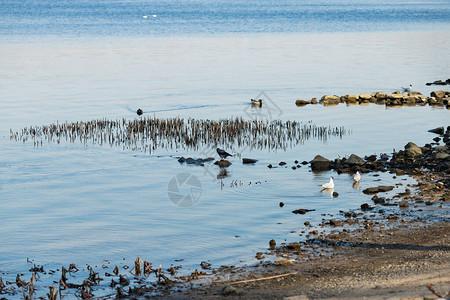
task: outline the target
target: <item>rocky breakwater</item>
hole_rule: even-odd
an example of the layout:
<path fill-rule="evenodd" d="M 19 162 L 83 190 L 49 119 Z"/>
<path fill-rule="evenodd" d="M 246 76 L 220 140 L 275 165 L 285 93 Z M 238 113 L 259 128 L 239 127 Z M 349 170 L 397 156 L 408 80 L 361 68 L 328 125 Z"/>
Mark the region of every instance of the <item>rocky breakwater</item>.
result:
<path fill-rule="evenodd" d="M 400 106 L 407 105 L 412 106 L 416 105 L 423 106 L 428 105 L 433 106 L 450 107 L 450 92 L 440 90 L 442 91 L 435 91 L 431 92 L 429 97 L 425 96 L 419 92 L 412 91 L 408 93 L 402 93 L 398 91 L 391 93 L 376 92 L 368 94 L 369 93 L 363 93 L 358 95 L 354 94 L 348 94 L 343 96 L 331 95 L 323 95 L 319 101 L 315 98 L 308 100 L 304 100 L 300 99 L 296 100 L 296 106 L 304 106 L 310 104 L 322 104 L 326 106 L 333 106 L 341 103 L 352 104 L 360 104 L 371 103 L 389 106 Z"/>

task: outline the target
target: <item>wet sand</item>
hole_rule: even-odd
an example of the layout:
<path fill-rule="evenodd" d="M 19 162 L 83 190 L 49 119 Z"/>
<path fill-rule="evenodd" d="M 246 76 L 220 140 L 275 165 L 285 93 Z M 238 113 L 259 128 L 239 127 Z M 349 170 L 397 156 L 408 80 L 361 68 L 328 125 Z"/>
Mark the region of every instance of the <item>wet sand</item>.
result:
<path fill-rule="evenodd" d="M 428 289 L 429 283 L 442 296 L 447 295 L 450 289 L 450 226 L 447 222 L 427 225 L 412 229 L 410 225 L 406 224 L 395 229 L 383 231 L 376 230 L 356 236 L 352 234 L 342 236 L 340 240 L 350 242 L 372 244 L 371 248 L 361 245 L 352 246 L 352 244 L 333 247 L 333 255 L 320 257 L 286 266 L 271 266 L 241 269 L 232 275 L 233 279 L 228 282 L 216 282 L 208 286 L 196 288 L 182 295 L 174 295 L 173 298 L 220 298 L 229 293 L 227 297 L 249 299 L 363 299 L 434 299 L 439 298 Z M 260 278 L 291 273 L 295 274 L 272 279 L 232 284 L 236 281 Z"/>

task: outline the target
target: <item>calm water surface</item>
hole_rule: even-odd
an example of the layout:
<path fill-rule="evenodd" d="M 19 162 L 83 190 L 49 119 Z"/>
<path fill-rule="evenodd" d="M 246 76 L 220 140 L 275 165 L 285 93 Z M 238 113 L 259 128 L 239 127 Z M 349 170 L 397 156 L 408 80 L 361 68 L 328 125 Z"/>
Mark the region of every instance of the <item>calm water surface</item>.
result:
<path fill-rule="evenodd" d="M 392 179 L 392 174 L 364 175 L 360 190 L 352 189 L 351 177 L 330 172 L 312 174 L 307 166 L 296 170 L 285 168 L 268 169 L 266 165 L 286 161 L 291 167 L 294 160 L 310 160 L 318 153 L 331 159 L 353 153 L 360 155 L 389 152 L 413 141 L 420 145 L 430 142 L 433 136 L 428 129 L 449 124 L 449 111 L 441 108 L 419 107 L 386 108 L 381 106 L 294 107 L 295 99 L 378 91 L 391 92 L 409 84 L 426 95 L 439 88 L 425 86 L 426 82 L 448 78 L 450 35 L 448 1 L 418 3 L 361 1 L 358 5 L 329 2 L 299 4 L 293 1 L 246 3 L 235 1 L 215 5 L 208 1 L 171 3 L 136 1 L 63 1 L 56 3 L 45 1 L 5 1 L 0 24 L 0 184 L 0 274 L 11 279 L 30 268 L 25 259 L 30 258 L 50 269 L 74 263 L 79 265 L 98 264 L 108 258 L 113 264 L 130 263 L 137 255 L 166 267 L 180 258 L 185 269 L 197 268 L 201 260 L 209 260 L 213 265 L 251 263 L 255 252 L 266 248 L 269 239 L 295 241 L 306 220 L 318 225 L 324 214 L 335 214 L 340 210 L 354 209 L 370 199 L 360 191 L 375 184 L 411 183 L 409 178 Z M 312 139 L 284 151 L 232 149 L 243 156 L 260 159 L 254 166 L 241 165 L 239 158 L 231 158 L 230 176 L 220 181 L 214 178 L 221 170 L 212 164 L 204 167 L 180 165 L 174 156 L 198 156 L 215 148 L 213 144 L 199 151 L 160 149 L 151 155 L 116 147 L 63 143 L 45 144 L 41 147 L 9 141 L 9 130 L 57 122 L 112 118 L 134 118 L 137 107 L 156 117 L 185 117 L 218 119 L 232 117 L 253 118 L 258 111 L 249 109 L 249 100 L 264 92 L 278 108 L 275 118 L 344 127 L 351 132 L 341 138 L 330 137 L 326 142 Z M 195 206 L 184 208 L 173 205 L 167 194 L 168 185 L 175 175 L 184 172 L 196 176 L 201 184 L 201 195 Z M 331 174 L 335 177 L 338 199 L 320 192 L 317 185 L 326 182 Z M 295 215 L 290 212 L 298 208 L 317 209 L 305 215 Z"/>

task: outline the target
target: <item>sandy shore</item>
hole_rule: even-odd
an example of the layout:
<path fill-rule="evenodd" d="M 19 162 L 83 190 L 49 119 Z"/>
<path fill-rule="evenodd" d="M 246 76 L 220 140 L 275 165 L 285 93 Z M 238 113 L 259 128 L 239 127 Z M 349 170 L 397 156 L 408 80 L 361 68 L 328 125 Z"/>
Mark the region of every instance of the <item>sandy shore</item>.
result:
<path fill-rule="evenodd" d="M 346 244 L 333 246 L 333 255 L 328 255 L 284 266 L 269 265 L 235 271 L 232 275 L 233 279 L 227 282 L 216 281 L 209 285 L 195 288 L 183 294 L 173 295 L 172 298 L 219 298 L 223 297 L 249 299 L 304 299 L 438 299 L 437 295 L 433 294 L 427 286 L 431 284 L 435 291 L 442 296 L 448 295 L 450 288 L 450 225 L 446 223 L 436 223 L 413 229 L 406 224 L 395 229 L 387 230 L 381 235 L 378 229 L 357 237 L 351 234 L 340 237 Z M 292 274 L 277 278 L 239 283 L 232 283 L 238 280 L 260 279 L 283 274 Z"/>

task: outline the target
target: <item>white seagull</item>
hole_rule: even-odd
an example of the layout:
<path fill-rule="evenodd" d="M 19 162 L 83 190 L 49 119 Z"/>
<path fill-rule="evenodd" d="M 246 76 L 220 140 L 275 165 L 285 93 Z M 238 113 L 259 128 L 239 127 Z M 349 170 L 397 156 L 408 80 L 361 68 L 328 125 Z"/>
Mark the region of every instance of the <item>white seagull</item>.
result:
<path fill-rule="evenodd" d="M 358 171 L 357 171 L 354 176 L 353 179 L 355 182 L 359 182 L 361 179 L 361 173 Z"/>
<path fill-rule="evenodd" d="M 409 87 L 405 88 L 406 87 L 402 87 L 403 91 L 403 92 L 407 92 L 407 93 L 411 92 L 412 84 L 410 84 Z"/>
<path fill-rule="evenodd" d="M 318 185 L 325 189 L 333 189 L 334 187 L 333 177 L 330 177 L 330 181 L 327 183 L 320 185 Z"/>

